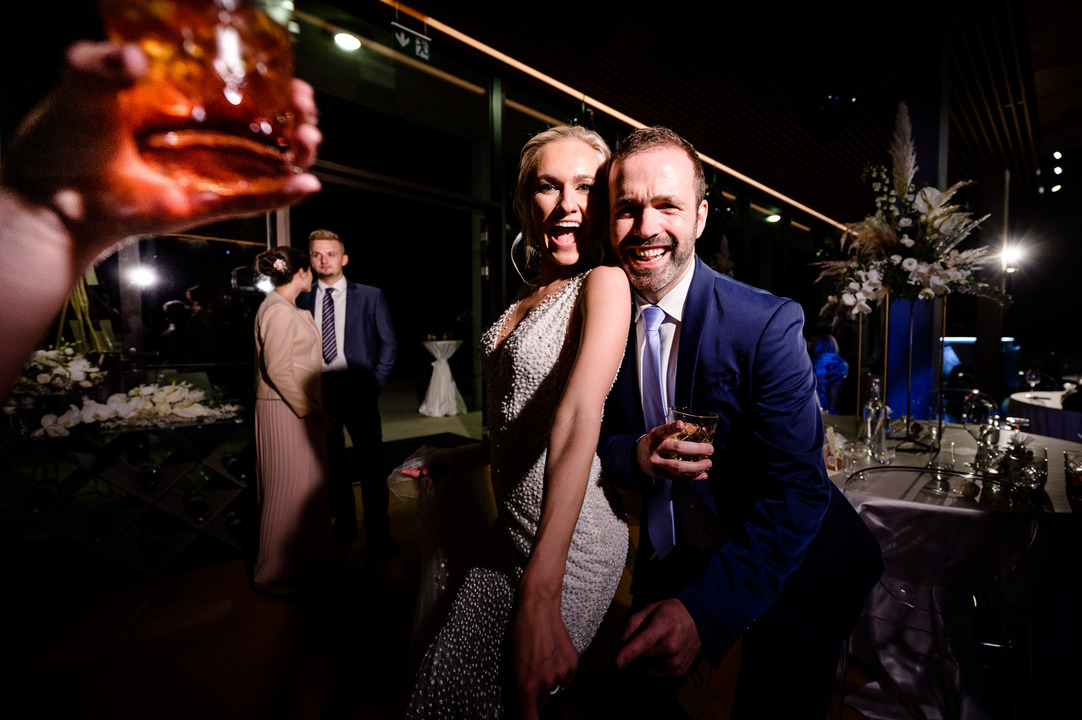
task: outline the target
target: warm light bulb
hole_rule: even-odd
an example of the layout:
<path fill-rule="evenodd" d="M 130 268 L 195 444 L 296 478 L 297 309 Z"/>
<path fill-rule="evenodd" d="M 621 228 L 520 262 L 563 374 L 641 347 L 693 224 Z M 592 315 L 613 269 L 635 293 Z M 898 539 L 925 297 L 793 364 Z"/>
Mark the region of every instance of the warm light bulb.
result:
<path fill-rule="evenodd" d="M 1051 188 L 1051 192 L 1055 193 L 1062 189 L 1062 185 L 1056 185 Z"/>
<path fill-rule="evenodd" d="M 777 214 L 772 214 L 765 217 L 765 221 L 769 223 L 775 223 L 780 221 L 781 216 Z"/>
<path fill-rule="evenodd" d="M 1062 158 L 1062 153 L 1056 150 L 1053 154 L 1053 158 L 1058 160 Z"/>
<path fill-rule="evenodd" d="M 337 33 L 334 37 L 334 41 L 341 49 L 348 51 L 356 51 L 361 47 L 361 43 L 359 39 L 351 34 L 342 32 L 343 33 Z"/>

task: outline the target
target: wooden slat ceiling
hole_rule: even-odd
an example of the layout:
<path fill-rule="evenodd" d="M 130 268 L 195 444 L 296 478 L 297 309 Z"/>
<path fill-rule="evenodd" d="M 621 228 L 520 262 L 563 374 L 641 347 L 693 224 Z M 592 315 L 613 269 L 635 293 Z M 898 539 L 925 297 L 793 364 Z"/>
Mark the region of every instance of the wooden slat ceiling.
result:
<path fill-rule="evenodd" d="M 537 4 L 491 1 L 416 0 L 407 4 L 645 123 L 668 125 L 690 139 L 701 152 L 841 222 L 857 220 L 870 209 L 870 193 L 859 177 L 866 162 L 885 162 L 898 99 L 933 88 L 943 46 L 936 33 L 946 34 L 949 63 L 949 182 L 968 178 L 982 183 L 1009 168 L 1011 178 L 1010 215 L 1014 222 L 1027 223 L 1039 212 L 1037 153 L 1042 137 L 1029 32 L 1035 26 L 1048 63 L 1058 62 L 1059 41 L 1047 33 L 1062 26 L 1055 19 L 1076 5 L 1068 0 L 953 0 L 925 5 L 891 6 L 889 13 L 872 3 L 832 5 L 769 2 L 696 4 L 683 0 L 653 0 L 621 3 Z M 1070 122 L 1079 105 L 1078 93 L 1068 94 L 1058 115 L 1062 147 L 1079 146 L 1078 122 Z M 1042 93 L 1055 96 L 1079 74 L 1073 59 L 1059 74 L 1045 73 Z M 978 184 L 962 200 L 979 205 L 981 192 Z M 825 105 L 828 94 L 842 100 L 839 109 Z"/>

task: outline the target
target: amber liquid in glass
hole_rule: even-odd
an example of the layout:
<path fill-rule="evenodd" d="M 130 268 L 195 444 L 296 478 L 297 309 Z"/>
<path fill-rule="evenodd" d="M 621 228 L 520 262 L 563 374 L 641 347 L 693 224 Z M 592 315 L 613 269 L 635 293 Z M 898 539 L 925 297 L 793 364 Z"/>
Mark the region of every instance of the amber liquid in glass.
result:
<path fill-rule="evenodd" d="M 716 417 L 708 418 L 702 418 L 677 414 L 673 419 L 680 420 L 684 423 L 684 429 L 669 436 L 671 440 L 713 444 L 717 422 Z M 671 453 L 670 458 L 678 460 L 692 462 L 701 460 L 706 456 L 696 455 L 689 455 L 678 453 Z"/>
<path fill-rule="evenodd" d="M 292 172 L 291 149 L 294 121 L 291 112 L 292 49 L 288 31 L 253 3 L 233 0 L 173 1 L 99 0 L 109 39 L 139 44 L 151 60 L 148 75 L 124 95 L 125 113 L 141 155 L 149 165 L 188 187 L 229 195 L 271 191 L 282 185 Z"/>

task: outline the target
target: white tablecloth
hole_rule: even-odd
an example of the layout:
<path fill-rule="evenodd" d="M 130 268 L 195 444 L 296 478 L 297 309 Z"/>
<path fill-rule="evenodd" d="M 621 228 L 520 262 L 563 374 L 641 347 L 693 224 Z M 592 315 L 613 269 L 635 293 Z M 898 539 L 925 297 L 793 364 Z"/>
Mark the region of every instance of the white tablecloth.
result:
<path fill-rule="evenodd" d="M 423 345 L 435 359 L 432 365 L 433 371 L 424 401 L 418 410 L 421 414 L 432 417 L 439 417 L 467 413 L 467 407 L 454 381 L 448 361 L 461 344 L 460 340 L 439 340 L 437 341 L 424 341 Z"/>
<path fill-rule="evenodd" d="M 1079 442 L 1082 431 L 1082 412 L 1062 409 L 1063 391 L 1037 391 L 1032 393 L 1033 397 L 1026 397 L 1030 393 L 1022 392 L 1011 394 L 1008 405 L 1008 415 L 1028 418 L 1030 422 L 1029 430 L 1037 434 Z"/>
<path fill-rule="evenodd" d="M 1033 717 L 1054 717 L 1055 702 L 1072 702 L 1070 689 L 1082 661 L 1082 561 L 1078 560 L 1082 547 L 1082 501 L 1066 496 L 1062 455 L 1064 449 L 1082 449 L 1081 444 L 1028 433 L 1030 449 L 1048 448 L 1049 470 L 1045 492 L 1034 495 L 1031 502 L 1012 502 L 1005 493 L 993 493 L 978 482 L 976 498 L 962 495 L 962 480 L 955 478 L 950 495 L 935 495 L 924 488 L 933 475 L 923 470 L 933 454 L 899 451 L 887 474 L 876 474 L 872 480 L 847 482 L 845 471 L 831 474 L 880 542 L 888 570 L 867 601 L 862 631 L 853 636 L 853 656 L 871 669 L 890 703 L 877 707 L 853 703 L 868 718 L 962 718 L 969 720 L 1013 716 L 1008 708 L 1012 684 L 1017 681 L 1021 699 L 1034 707 Z M 934 640 L 930 633 L 972 639 L 987 617 L 971 611 L 975 594 L 1011 618 L 1010 637 L 1020 644 L 1014 655 L 1020 666 L 998 677 L 981 668 L 988 655 L 963 642 Z M 976 441 L 959 425 L 946 425 L 939 461 L 950 461 L 952 441 L 956 467 L 965 473 L 975 455 Z M 851 437 L 853 417 L 827 418 L 846 438 Z M 1021 668 L 1027 657 L 1032 659 L 1032 678 Z"/>

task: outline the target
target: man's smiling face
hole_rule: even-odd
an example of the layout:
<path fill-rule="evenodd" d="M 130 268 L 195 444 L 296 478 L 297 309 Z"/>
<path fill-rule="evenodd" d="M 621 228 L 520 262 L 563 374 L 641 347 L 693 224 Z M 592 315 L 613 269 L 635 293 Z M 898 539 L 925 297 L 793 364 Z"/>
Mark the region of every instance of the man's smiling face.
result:
<path fill-rule="evenodd" d="M 646 300 L 655 302 L 666 294 L 691 269 L 697 240 L 706 224 L 707 201 L 696 202 L 693 164 L 682 149 L 674 146 L 655 149 L 631 155 L 617 162 L 610 171 L 611 235 L 612 246 L 631 283 Z"/>

